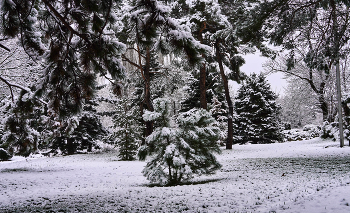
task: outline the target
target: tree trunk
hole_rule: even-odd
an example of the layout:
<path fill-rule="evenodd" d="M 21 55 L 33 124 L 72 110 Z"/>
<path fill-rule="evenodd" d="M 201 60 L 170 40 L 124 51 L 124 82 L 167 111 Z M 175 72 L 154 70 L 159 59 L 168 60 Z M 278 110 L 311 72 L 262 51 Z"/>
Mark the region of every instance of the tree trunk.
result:
<path fill-rule="evenodd" d="M 339 62 L 339 58 L 337 58 L 336 65 L 336 71 L 337 91 L 338 109 L 338 115 L 339 129 L 340 147 L 343 147 L 344 145 L 344 135 L 342 113 L 341 92 L 341 88 L 340 73 Z"/>
<path fill-rule="evenodd" d="M 73 155 L 74 153 L 74 146 L 73 142 L 74 144 L 74 139 L 72 138 L 68 138 L 67 141 L 67 154 L 69 155 Z"/>
<path fill-rule="evenodd" d="M 200 86 L 200 107 L 206 110 L 207 110 L 207 106 L 206 93 L 206 68 L 205 63 L 203 63 L 200 68 L 200 83 L 199 88 Z"/>
<path fill-rule="evenodd" d="M 206 91 L 206 67 L 205 63 L 202 63 L 201 67 L 200 65 L 200 80 L 199 84 L 200 94 L 200 107 L 203 109 L 207 110 L 207 106 Z M 203 30 L 207 29 L 206 28 L 206 22 L 203 22 L 203 26 L 201 28 L 198 33 L 198 39 L 203 45 Z M 204 59 L 205 57 L 205 55 L 201 55 L 203 56 Z"/>
<path fill-rule="evenodd" d="M 146 61 L 144 69 L 144 78 L 145 82 L 144 87 L 144 103 L 146 104 L 147 108 L 147 110 L 151 111 L 155 111 L 154 110 L 153 104 L 151 99 L 150 82 L 150 51 L 147 47 L 146 54 Z M 153 122 L 151 121 L 147 121 L 146 123 L 145 121 L 146 129 L 145 135 L 146 137 L 149 136 L 153 131 Z"/>
<path fill-rule="evenodd" d="M 325 100 L 323 92 L 320 95 L 320 93 L 318 94 L 319 98 L 318 99 L 322 113 L 323 118 L 323 122 L 327 121 L 331 123 L 332 122 L 333 122 L 332 116 L 329 116 L 329 109 L 328 104 Z"/>
<path fill-rule="evenodd" d="M 336 65 L 336 79 L 337 93 L 337 97 L 338 105 L 337 103 L 338 111 L 339 132 L 340 146 L 341 147 L 345 146 L 344 145 L 344 136 L 343 127 L 342 108 L 341 104 L 342 100 L 341 89 L 340 72 L 339 61 L 340 44 L 341 40 L 340 36 L 344 35 L 340 35 L 338 23 L 337 17 L 338 19 L 338 14 L 336 14 L 337 8 L 336 2 L 333 0 L 331 0 L 332 14 L 333 28 L 334 42 L 333 46 L 334 50 L 334 57 Z"/>
<path fill-rule="evenodd" d="M 232 149 L 233 137 L 233 105 L 232 101 L 230 97 L 229 91 L 228 80 L 224 72 L 223 64 L 219 46 L 219 41 L 216 41 L 215 46 L 216 50 L 216 54 L 217 60 L 219 64 L 220 73 L 224 84 L 225 95 L 227 103 L 229 107 L 228 117 L 227 122 L 228 120 L 228 133 L 226 145 L 226 149 Z"/>

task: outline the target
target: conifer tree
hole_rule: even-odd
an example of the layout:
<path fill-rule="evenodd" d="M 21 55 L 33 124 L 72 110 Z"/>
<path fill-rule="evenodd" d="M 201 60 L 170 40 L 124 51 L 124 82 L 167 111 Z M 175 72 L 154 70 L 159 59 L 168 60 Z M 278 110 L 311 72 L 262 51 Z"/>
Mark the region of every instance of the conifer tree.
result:
<path fill-rule="evenodd" d="M 169 102 L 165 99 L 154 99 L 155 112 L 147 111 L 143 117 L 146 120 L 151 120 L 157 123 L 157 127 L 151 135 L 146 138 L 146 145 L 140 147 L 138 155 L 142 161 L 148 156 L 152 156 L 142 173 L 153 183 L 164 185 L 175 185 L 190 179 L 195 175 L 210 174 L 221 167 L 212 152 L 220 152 L 217 142 L 219 129 L 213 125 L 215 121 L 210 114 L 210 113 L 203 109 L 193 109 L 187 112 L 179 114 L 176 118 L 169 118 Z"/>
<path fill-rule="evenodd" d="M 206 80 L 205 84 L 206 88 L 206 99 L 208 104 L 207 109 L 210 110 L 210 105 L 214 105 L 214 97 L 216 97 L 219 102 L 225 102 L 225 100 L 222 83 L 218 72 L 214 63 L 206 65 Z M 199 72 L 193 69 L 189 76 L 187 80 L 188 81 L 187 85 L 185 89 L 187 97 L 181 102 L 182 107 L 180 111 L 184 112 L 194 108 L 200 108 L 201 104 L 200 103 L 200 87 Z M 225 110 L 227 104 L 223 104 L 221 108 Z"/>
<path fill-rule="evenodd" d="M 9 102 L 5 99 L 1 104 L 1 111 L 4 117 L 4 131 L 2 135 L 1 142 L 0 146 L 12 154 L 17 154 L 25 156 L 28 156 L 32 153 L 36 152 L 40 146 L 44 145 L 44 140 L 48 135 L 47 131 L 50 127 L 47 127 L 48 122 L 46 114 L 46 110 L 39 101 L 30 98 L 30 94 L 23 90 L 20 93 L 20 94 L 15 103 Z"/>
<path fill-rule="evenodd" d="M 142 133 L 141 128 L 141 124 L 138 119 L 139 119 L 139 113 L 138 109 L 134 107 L 130 107 L 130 104 L 125 97 L 120 99 L 116 105 L 116 109 L 115 114 L 113 117 L 113 121 L 115 125 L 115 131 L 112 136 L 115 142 L 119 148 L 119 156 L 121 160 L 134 160 L 137 152 L 138 146 L 141 142 Z"/>
<path fill-rule="evenodd" d="M 220 28 L 223 21 L 220 12 L 220 6 L 217 1 L 211 0 L 191 0 L 187 1 L 179 1 L 175 3 L 175 7 L 178 11 L 180 7 L 182 12 L 174 11 L 173 13 L 180 15 L 186 20 L 188 26 L 190 26 L 192 34 L 198 41 L 202 43 L 210 46 L 211 42 L 211 35 L 217 31 Z M 202 56 L 205 60 L 200 64 L 199 69 L 194 71 L 194 75 L 198 80 L 199 103 L 201 108 L 208 109 L 208 103 L 211 102 L 210 97 L 207 97 L 207 89 L 209 79 L 207 79 L 208 75 L 208 72 L 213 71 L 213 64 L 209 64 L 213 62 L 213 60 L 210 54 L 203 54 Z"/>
<path fill-rule="evenodd" d="M 131 3 L 125 9 L 125 13 L 123 17 L 124 28 L 118 35 L 121 41 L 127 44 L 129 50 L 136 53 L 136 61 L 124 54 L 122 59 L 133 66 L 141 74 L 144 87 L 143 90 L 142 104 L 140 104 L 142 114 L 144 110 L 153 111 L 152 98 L 152 79 L 154 75 L 163 73 L 165 67 L 159 66 L 158 59 L 158 52 L 165 55 L 170 53 L 185 58 L 192 64 L 200 62 L 200 55 L 206 51 L 210 51 L 208 47 L 199 43 L 189 32 L 188 26 L 182 23 L 182 20 L 171 16 L 170 12 L 171 10 L 170 1 L 152 0 L 137 0 L 133 1 L 128 1 Z M 146 137 L 153 132 L 153 122 L 145 121 L 146 129 Z"/>
<path fill-rule="evenodd" d="M 99 148 L 97 142 L 102 141 L 105 136 L 107 136 L 108 132 L 102 124 L 99 116 L 95 108 L 99 104 L 94 100 L 85 101 L 82 112 L 76 116 L 72 116 L 68 119 L 66 119 L 57 127 L 52 130 L 51 137 L 46 140 L 48 144 L 46 147 L 50 149 L 50 153 L 59 153 L 71 155 L 80 152 L 91 152 L 93 148 Z"/>
<path fill-rule="evenodd" d="M 55 1 L 43 0 L 41 1 L 2 1 L 1 9 L 2 11 L 2 32 L 5 37 L 18 37 L 27 54 L 35 60 L 41 60 L 45 61 L 47 65 L 43 76 L 34 91 L 36 96 L 43 96 L 48 98 L 48 108 L 51 114 L 56 114 L 61 117 L 68 116 L 76 113 L 81 109 L 84 99 L 90 99 L 94 93 L 96 81 L 96 74 L 106 75 L 108 73 L 114 78 L 120 78 L 123 76 L 122 67 L 120 56 L 125 49 L 125 45 L 117 41 L 115 35 L 114 31 L 116 23 L 116 17 L 112 14 L 112 9 L 118 8 L 120 2 L 115 0 L 107 1 L 95 1 L 87 0 L 77 1 L 73 0 L 61 1 Z"/>
<path fill-rule="evenodd" d="M 214 53 L 203 56 L 207 61 L 201 65 L 199 75 L 199 97 L 201 108 L 207 108 L 207 102 L 210 102 L 210 98 L 206 97 L 207 93 L 208 85 L 210 85 L 210 79 L 206 79 L 209 71 L 214 69 L 216 73 L 219 77 L 222 89 L 221 89 L 220 93 L 216 93 L 217 96 L 224 96 L 226 104 L 222 106 L 228 107 L 227 120 L 227 132 L 226 149 L 232 149 L 232 142 L 233 132 L 232 127 L 233 105 L 229 93 L 229 81 L 231 80 L 239 82 L 242 77 L 239 71 L 240 66 L 245 62 L 239 54 L 249 52 L 248 48 L 243 48 L 240 46 L 242 42 L 237 35 L 239 31 L 240 20 L 236 19 L 231 24 L 228 20 L 232 21 L 227 14 L 242 14 L 237 12 L 236 6 L 231 8 L 230 13 L 224 13 L 221 9 L 226 7 L 223 2 L 210 0 L 197 1 L 192 0 L 188 1 L 180 1 L 182 4 L 185 11 L 188 11 L 188 21 L 194 35 L 198 36 L 198 40 L 212 47 L 215 52 Z M 243 51 L 239 53 L 238 49 L 243 49 Z M 244 5 L 240 0 L 239 3 L 234 3 Z M 235 12 L 231 13 L 233 9 Z M 190 100 L 192 103 L 196 103 Z"/>
<path fill-rule="evenodd" d="M 266 81 L 264 76 L 261 74 L 253 74 L 244 81 L 238 92 L 234 107 L 237 114 L 234 120 L 235 134 L 240 138 L 239 142 L 243 143 L 248 142 L 255 143 L 269 143 L 281 141 L 282 139 L 281 131 L 277 117 L 280 108 L 276 103 L 277 96 L 271 91 L 270 86 Z"/>

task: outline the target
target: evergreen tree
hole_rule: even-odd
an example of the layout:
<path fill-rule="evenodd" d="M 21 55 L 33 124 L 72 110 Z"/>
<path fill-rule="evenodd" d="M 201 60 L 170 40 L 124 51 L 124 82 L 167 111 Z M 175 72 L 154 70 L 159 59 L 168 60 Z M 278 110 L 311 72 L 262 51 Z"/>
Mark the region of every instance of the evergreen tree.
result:
<path fill-rule="evenodd" d="M 174 11 L 175 14 L 180 15 L 186 20 L 187 24 L 191 29 L 193 36 L 197 38 L 198 41 L 209 46 L 211 45 L 211 37 L 216 31 L 222 27 L 223 22 L 225 22 L 225 17 L 221 16 L 220 6 L 217 1 L 211 0 L 191 0 L 187 1 L 179 1 L 175 3 L 177 11 L 180 7 L 182 12 Z M 212 79 L 207 79 L 208 75 L 208 72 L 212 71 L 216 72 L 216 68 L 214 64 L 213 57 L 209 54 L 203 54 L 202 56 L 205 60 L 200 65 L 198 70 L 194 70 L 193 74 L 198 81 L 194 82 L 199 87 L 195 90 L 200 93 L 195 96 L 199 95 L 199 101 L 200 107 L 204 109 L 208 109 L 208 103 L 211 102 L 211 97 L 207 97 L 208 93 L 208 86 Z M 189 105 L 194 100 L 187 100 Z"/>
<path fill-rule="evenodd" d="M 238 92 L 234 106 L 237 114 L 234 120 L 235 129 L 235 134 L 240 138 L 237 142 L 245 143 L 243 142 L 260 143 L 270 143 L 280 141 L 282 140 L 282 136 L 277 117 L 280 108 L 276 103 L 277 96 L 271 91 L 270 86 L 266 81 L 264 76 L 261 74 L 253 74 L 244 81 Z"/>
<path fill-rule="evenodd" d="M 116 105 L 116 111 L 114 116 L 113 121 L 115 125 L 115 131 L 112 136 L 115 142 L 119 148 L 119 156 L 121 160 L 134 160 L 138 147 L 141 142 L 142 133 L 141 128 L 141 124 L 138 119 L 139 119 L 139 110 L 134 107 L 130 107 L 130 105 L 126 98 L 122 98 Z"/>
<path fill-rule="evenodd" d="M 48 102 L 47 107 L 51 114 L 55 114 L 61 118 L 74 114 L 81 110 L 83 101 L 92 97 L 94 93 L 96 81 L 96 74 L 106 75 L 107 71 L 113 78 L 117 79 L 123 76 L 123 69 L 120 58 L 121 52 L 125 51 L 125 45 L 117 42 L 114 31 L 116 27 L 117 21 L 111 10 L 119 6 L 120 1 L 95 1 L 87 0 L 77 1 L 73 0 L 61 1 L 55 1 L 44 0 L 40 1 L 2 1 L 1 9 L 2 11 L 2 32 L 5 37 L 19 37 L 22 45 L 27 54 L 32 58 L 36 60 L 42 60 L 46 62 L 46 69 L 37 87 L 34 91 L 36 96 L 48 97 Z"/>
<path fill-rule="evenodd" d="M 175 185 L 190 179 L 195 175 L 210 174 L 221 167 L 212 152 L 220 152 L 217 142 L 219 129 L 213 126 L 215 121 L 210 114 L 210 113 L 203 109 L 193 109 L 187 112 L 179 114 L 176 119 L 169 117 L 169 102 L 165 99 L 154 99 L 155 112 L 146 111 L 143 117 L 146 120 L 151 120 L 157 123 L 157 127 L 151 135 L 146 138 L 147 144 L 141 147 L 138 154 L 141 160 L 145 159 L 147 155 L 152 156 L 142 173 L 153 183 L 164 185 Z"/>
<path fill-rule="evenodd" d="M 222 9 L 227 7 L 223 2 L 219 1 L 206 0 L 200 1 L 188 0 L 190 1 L 180 1 L 189 12 L 188 21 L 194 35 L 196 35 L 199 41 L 207 45 L 211 46 L 214 51 L 212 54 L 203 55 L 207 63 L 202 63 L 199 73 L 199 98 L 201 107 L 207 109 L 207 102 L 211 101 L 207 97 L 207 85 L 210 85 L 210 80 L 206 79 L 209 71 L 214 69 L 216 74 L 220 74 L 222 91 L 216 94 L 219 98 L 224 97 L 226 102 L 223 106 L 228 107 L 227 118 L 227 132 L 226 149 L 232 149 L 233 125 L 232 127 L 233 105 L 229 92 L 229 81 L 232 80 L 239 82 L 242 77 L 239 72 L 239 68 L 244 62 L 241 56 L 237 56 L 243 52 L 246 53 L 252 50 L 252 48 L 242 48 L 241 41 L 237 35 L 240 29 L 239 26 L 242 20 L 236 18 L 240 15 L 237 15 L 235 20 L 223 12 Z M 236 5 L 241 6 L 244 4 L 240 1 L 235 1 L 235 6 L 230 9 L 230 14 L 242 14 L 237 12 Z M 196 103 L 192 101 L 184 104 L 189 104 Z M 239 53 L 238 49 L 242 49 L 243 51 Z M 195 80 L 193 83 L 197 83 Z"/>
<path fill-rule="evenodd" d="M 158 54 L 160 53 L 165 55 L 170 53 L 182 57 L 186 57 L 191 65 L 200 62 L 200 54 L 206 51 L 210 51 L 208 47 L 199 43 L 191 34 L 187 26 L 183 24 L 181 19 L 176 19 L 170 15 L 171 7 L 170 1 L 152 0 L 136 0 L 134 1 L 125 1 L 131 3 L 125 7 L 125 13 L 123 17 L 124 28 L 118 35 L 121 41 L 128 45 L 129 50 L 135 52 L 136 60 L 123 54 L 123 60 L 133 66 L 141 75 L 144 87 L 142 95 L 141 114 L 146 110 L 153 111 L 152 98 L 153 93 L 152 86 L 152 78 L 157 74 L 164 74 L 164 67 L 160 66 L 158 59 Z M 145 121 L 146 130 L 144 135 L 149 136 L 153 130 L 153 122 Z"/>
<path fill-rule="evenodd" d="M 79 1 L 72 0 L 62 1 L 55 1 L 43 0 L 41 1 L 1 1 L 1 35 L 5 38 L 17 37 L 28 56 L 37 61 L 44 63 L 45 68 L 36 82 L 36 86 L 29 89 L 14 84 L 10 86 L 25 90 L 29 97 L 24 100 L 20 97 L 17 105 L 7 120 L 4 136 L 11 146 L 16 146 L 19 153 L 26 155 L 33 151 L 38 149 L 39 145 L 48 146 L 54 150 L 59 148 L 64 152 L 70 154 L 74 153 L 84 141 L 91 140 L 89 136 L 96 137 L 95 131 L 101 133 L 98 118 L 87 114 L 76 117 L 74 115 L 82 110 L 86 101 L 91 100 L 96 90 L 96 78 L 98 74 L 104 76 L 108 74 L 114 79 L 119 79 L 123 77 L 123 68 L 120 54 L 125 51 L 125 45 L 117 41 L 115 34 L 115 29 L 118 24 L 112 9 L 117 9 L 120 4 L 120 0 L 100 1 L 83 0 Z M 41 132 L 38 128 L 34 128 L 32 121 L 33 112 L 38 112 L 32 106 L 37 106 L 38 101 L 41 105 L 39 111 L 45 114 L 39 118 L 45 118 L 43 128 L 49 132 L 44 138 L 40 136 Z M 18 107 L 21 103 L 25 103 L 26 107 Z"/>
<path fill-rule="evenodd" d="M 1 147 L 10 152 L 10 154 L 17 154 L 25 156 L 28 156 L 32 153 L 38 151 L 39 146 L 44 145 L 44 138 L 48 137 L 48 119 L 46 110 L 39 101 L 31 98 L 29 93 L 23 90 L 22 90 L 20 94 L 15 103 L 9 102 L 5 99 L 1 104 L 2 105 L 1 110 L 5 117 L 3 121 L 4 129 L 1 140 Z"/>
<path fill-rule="evenodd" d="M 217 128 L 218 126 L 220 130 L 219 134 L 219 138 L 218 143 L 221 145 L 225 145 L 225 143 L 227 143 L 228 136 L 227 117 L 227 107 L 223 107 L 222 105 L 226 103 L 225 102 L 221 102 L 217 97 L 218 96 L 214 96 L 212 100 L 213 100 L 213 103 L 209 105 L 209 111 L 215 119 L 217 122 L 216 121 Z"/>
<path fill-rule="evenodd" d="M 77 116 L 72 116 L 64 122 L 61 122 L 59 127 L 53 130 L 53 133 L 51 137 L 48 141 L 48 148 L 51 149 L 50 153 L 61 153 L 70 155 L 79 152 L 91 152 L 95 148 L 99 148 L 97 142 L 102 141 L 104 137 L 108 135 L 108 131 L 104 127 L 101 122 L 100 117 L 97 112 L 95 108 L 98 104 L 95 100 L 86 101 L 83 107 L 83 111 Z"/>
<path fill-rule="evenodd" d="M 218 72 L 214 63 L 208 64 L 206 66 L 206 95 L 207 104 L 212 105 L 214 104 L 214 97 L 216 97 L 219 102 L 225 102 L 225 100 L 222 83 Z M 200 103 L 200 87 L 199 72 L 193 69 L 187 80 L 188 81 L 187 86 L 185 89 L 187 97 L 181 102 L 181 107 L 182 105 L 181 111 L 184 112 L 194 108 L 200 108 L 201 104 Z M 224 111 L 227 107 L 226 104 L 222 104 L 222 108 Z"/>

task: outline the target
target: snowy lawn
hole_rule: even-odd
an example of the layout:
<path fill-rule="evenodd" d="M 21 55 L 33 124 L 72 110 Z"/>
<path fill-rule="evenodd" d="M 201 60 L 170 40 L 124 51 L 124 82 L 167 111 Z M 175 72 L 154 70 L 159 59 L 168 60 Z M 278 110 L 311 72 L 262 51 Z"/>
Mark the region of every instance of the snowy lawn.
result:
<path fill-rule="evenodd" d="M 130 162 L 118 161 L 117 154 L 112 152 L 100 154 L 89 154 L 49 158 L 28 159 L 16 158 L 9 162 L 0 162 L 0 212 L 181 212 L 318 212 L 350 212 L 350 147 L 339 148 L 338 143 L 317 138 L 313 140 L 263 145 L 235 145 L 232 150 L 225 150 L 217 157 L 224 167 L 214 175 L 196 178 L 190 184 L 172 187 L 163 187 L 151 186 L 141 173 L 145 163 L 136 161 Z"/>

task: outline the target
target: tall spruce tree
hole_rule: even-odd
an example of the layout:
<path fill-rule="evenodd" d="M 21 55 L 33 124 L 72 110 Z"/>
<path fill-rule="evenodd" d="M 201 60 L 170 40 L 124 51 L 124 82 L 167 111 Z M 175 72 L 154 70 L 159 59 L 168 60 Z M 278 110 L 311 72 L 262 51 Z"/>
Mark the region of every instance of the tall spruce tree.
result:
<path fill-rule="evenodd" d="M 119 149 L 119 156 L 121 160 L 134 160 L 136 155 L 139 144 L 141 144 L 142 134 L 141 127 L 141 123 L 139 120 L 139 110 L 135 107 L 131 107 L 127 99 L 123 96 L 116 105 L 116 110 L 113 119 L 115 130 L 112 136 L 115 142 Z"/>
<path fill-rule="evenodd" d="M 249 142 L 256 144 L 257 143 L 271 143 L 283 140 L 277 116 L 279 112 L 280 108 L 276 103 L 277 96 L 271 91 L 270 86 L 266 81 L 264 76 L 261 74 L 251 74 L 243 83 L 238 92 L 234 107 L 237 114 L 234 120 L 234 125 L 235 135 L 239 138 L 236 142 L 242 143 Z"/>

